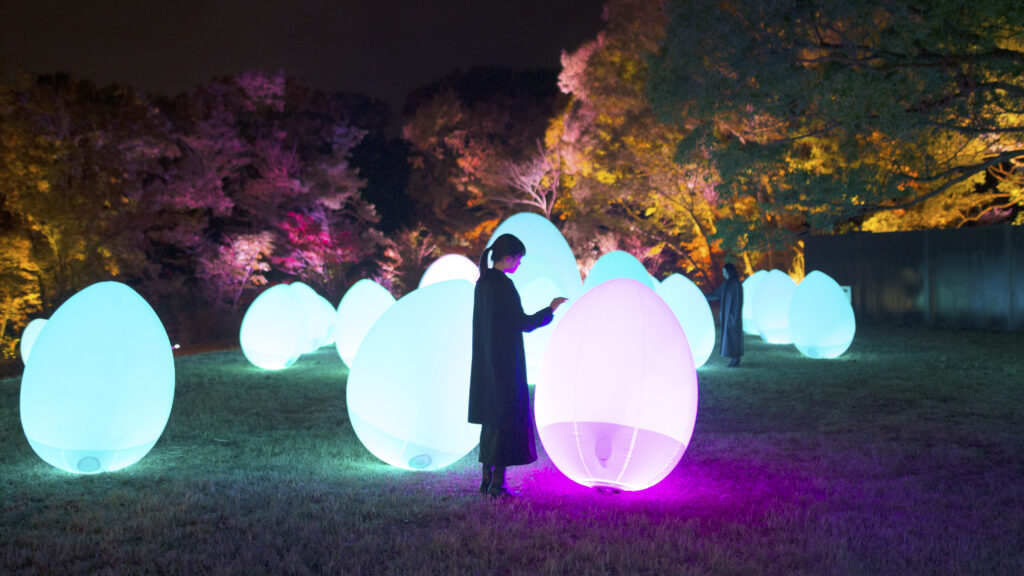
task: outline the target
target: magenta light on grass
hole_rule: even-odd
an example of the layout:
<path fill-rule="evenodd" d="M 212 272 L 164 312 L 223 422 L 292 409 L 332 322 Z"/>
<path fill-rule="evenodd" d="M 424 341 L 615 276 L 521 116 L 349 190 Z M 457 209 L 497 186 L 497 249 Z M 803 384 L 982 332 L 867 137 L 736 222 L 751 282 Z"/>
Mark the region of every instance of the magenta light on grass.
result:
<path fill-rule="evenodd" d="M 664 479 L 677 465 L 691 438 L 696 419 L 698 396 L 697 376 L 686 335 L 668 305 L 648 287 L 632 279 L 615 279 L 604 282 L 585 293 L 566 313 L 552 337 L 543 364 L 543 376 L 535 394 L 536 423 L 543 446 L 557 469 L 581 485 L 634 491 L 649 488 Z"/>
<path fill-rule="evenodd" d="M 171 345 L 163 325 L 150 305 L 132 288 L 118 282 L 101 282 L 90 286 L 75 294 L 55 311 L 36 341 L 22 379 L 19 411 L 24 432 L 32 449 L 47 463 L 72 473 L 85 474 L 117 470 L 133 464 L 146 455 L 159 439 L 169 418 L 174 396 L 175 371 Z"/>

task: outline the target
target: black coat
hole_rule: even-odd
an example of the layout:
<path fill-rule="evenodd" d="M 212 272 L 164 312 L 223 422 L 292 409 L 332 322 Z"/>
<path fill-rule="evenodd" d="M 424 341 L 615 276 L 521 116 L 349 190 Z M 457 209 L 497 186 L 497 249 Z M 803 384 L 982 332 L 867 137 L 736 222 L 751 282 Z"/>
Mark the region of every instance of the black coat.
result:
<path fill-rule="evenodd" d="M 523 311 L 520 298 L 511 279 L 503 271 L 488 269 L 479 279 L 475 289 L 473 318 L 472 357 L 468 421 L 501 430 L 515 436 L 529 436 L 528 446 L 533 446 L 533 424 L 528 391 L 523 334 L 550 323 L 554 313 L 549 306 L 529 316 Z M 529 462 L 536 458 L 535 453 Z"/>
<path fill-rule="evenodd" d="M 742 284 L 735 278 L 729 278 L 708 296 L 708 300 L 721 300 L 720 317 L 722 329 L 722 339 L 720 355 L 727 357 L 739 357 L 743 355 L 743 328 L 742 324 L 743 292 Z"/>

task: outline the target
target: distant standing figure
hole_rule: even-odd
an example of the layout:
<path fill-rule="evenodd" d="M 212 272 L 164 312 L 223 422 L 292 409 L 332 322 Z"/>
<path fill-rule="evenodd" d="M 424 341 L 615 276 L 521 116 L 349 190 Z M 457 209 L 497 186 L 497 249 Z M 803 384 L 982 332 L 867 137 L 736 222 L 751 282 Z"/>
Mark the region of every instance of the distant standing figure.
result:
<path fill-rule="evenodd" d="M 523 334 L 550 323 L 554 312 L 566 299 L 560 297 L 553 299 L 550 305 L 533 314 L 525 314 L 519 295 L 509 275 L 515 272 L 526 250 L 522 242 L 512 234 L 502 234 L 483 253 L 480 260 L 480 276 L 475 288 L 473 320 L 472 357 L 468 421 L 482 425 L 479 460 L 482 464 L 481 493 L 497 497 L 517 494 L 506 485 L 505 472 L 507 467 L 532 463 L 537 459 L 533 429 L 534 425 L 528 390 Z M 489 255 L 493 261 L 493 268 L 488 267 Z"/>
<path fill-rule="evenodd" d="M 709 301 L 720 300 L 720 319 L 722 327 L 722 340 L 720 352 L 721 356 L 730 358 L 729 367 L 739 366 L 743 350 L 743 328 L 742 324 L 743 290 L 737 270 L 732 263 L 725 263 L 722 272 L 726 281 L 706 297 Z"/>

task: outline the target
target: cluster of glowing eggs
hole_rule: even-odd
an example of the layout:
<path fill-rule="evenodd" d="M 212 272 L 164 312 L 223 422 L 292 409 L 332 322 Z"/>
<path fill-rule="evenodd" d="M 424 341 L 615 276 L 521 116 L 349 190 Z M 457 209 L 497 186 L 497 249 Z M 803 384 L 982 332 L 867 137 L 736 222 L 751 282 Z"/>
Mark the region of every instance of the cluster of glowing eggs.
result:
<path fill-rule="evenodd" d="M 73 473 L 92 473 L 117 470 L 135 463 L 147 454 L 160 437 L 168 420 L 173 402 L 175 377 L 171 345 L 164 327 L 154 311 L 142 297 L 128 286 L 115 282 L 102 282 L 90 286 L 75 294 L 54 312 L 32 348 L 31 361 L 26 364 L 21 386 L 20 411 L 24 433 L 32 449 L 47 463 Z"/>
<path fill-rule="evenodd" d="M 788 344 L 792 342 L 789 326 L 789 308 L 796 285 L 792 278 L 780 270 L 774 269 L 765 275 L 757 288 L 754 297 L 753 320 L 762 339 L 771 344 Z"/>
<path fill-rule="evenodd" d="M 384 462 L 403 469 L 430 470 L 442 468 L 462 458 L 478 444 L 480 427 L 467 422 L 472 339 L 473 284 L 464 280 L 451 280 L 417 289 L 397 301 L 375 322 L 359 348 L 348 377 L 346 389 L 348 415 L 357 437 L 370 452 Z"/>
<path fill-rule="evenodd" d="M 292 365 L 308 349 L 309 331 L 306 305 L 300 292 L 285 284 L 278 284 L 264 291 L 253 301 L 244 315 L 240 331 L 240 345 L 244 355 L 252 364 L 263 369 L 274 370 L 284 369 Z"/>
<path fill-rule="evenodd" d="M 447 254 L 434 261 L 426 270 L 419 283 L 420 288 L 436 283 L 456 279 L 462 279 L 474 283 L 479 279 L 479 268 L 477 264 L 465 256 L 458 254 Z"/>
<path fill-rule="evenodd" d="M 603 283 L 586 292 L 566 313 L 551 339 L 544 362 L 542 381 L 535 393 L 536 425 L 545 450 L 559 470 L 580 485 L 639 491 L 659 483 L 675 467 L 689 443 L 696 420 L 698 396 L 697 377 L 686 336 L 668 305 L 646 286 L 631 279 L 615 279 Z"/>
<path fill-rule="evenodd" d="M 502 234 L 512 234 L 521 240 L 526 248 L 526 254 L 522 259 L 518 268 L 510 277 L 519 293 L 524 313 L 531 314 L 548 306 L 554 297 L 566 297 L 571 301 L 581 294 L 582 286 L 578 265 L 570 247 L 558 229 L 547 219 L 533 213 L 519 213 L 505 220 L 493 233 L 488 245 Z M 539 378 L 543 357 L 551 336 L 561 318 L 561 314 L 556 314 L 551 324 L 523 334 L 528 378 L 531 384 L 535 384 Z"/>
<path fill-rule="evenodd" d="M 615 279 L 628 278 L 639 282 L 651 290 L 655 289 L 654 281 L 652 277 L 640 261 L 631 254 L 621 251 L 613 251 L 604 254 L 597 260 L 586 277 L 583 287 L 584 292 L 588 291 L 600 284 Z"/>
<path fill-rule="evenodd" d="M 370 279 L 362 279 L 350 287 L 343 297 L 337 309 L 334 334 L 336 350 L 347 367 L 352 367 L 361 344 L 373 325 L 395 302 L 395 298 L 383 287 Z"/>
<path fill-rule="evenodd" d="M 829 276 L 819 271 L 812 271 L 796 286 L 789 309 L 789 325 L 793 343 L 803 355 L 813 358 L 836 358 L 845 352 L 852 343 L 856 328 L 854 312 L 847 296 L 838 283 Z"/>
<path fill-rule="evenodd" d="M 673 274 L 657 284 L 656 292 L 669 306 L 686 335 L 695 367 L 699 368 L 704 365 L 712 354 L 716 338 L 714 319 L 706 297 L 696 285 L 686 277 L 679 274 Z"/>
<path fill-rule="evenodd" d="M 23 330 L 20 341 L 20 354 L 23 360 L 23 364 L 27 364 L 33 346 L 35 342 L 46 323 L 46 319 L 37 318 L 30 321 Z"/>
<path fill-rule="evenodd" d="M 758 270 L 742 282 L 743 296 L 742 319 L 744 332 L 748 334 L 755 335 L 759 334 L 754 318 L 754 304 L 756 292 L 762 281 L 768 272 L 764 270 Z"/>

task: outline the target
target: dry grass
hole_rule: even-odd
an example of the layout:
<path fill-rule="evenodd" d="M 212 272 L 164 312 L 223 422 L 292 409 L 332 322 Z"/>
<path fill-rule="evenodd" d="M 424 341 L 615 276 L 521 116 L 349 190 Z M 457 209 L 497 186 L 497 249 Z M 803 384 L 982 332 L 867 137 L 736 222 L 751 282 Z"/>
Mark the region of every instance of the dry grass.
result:
<path fill-rule="evenodd" d="M 344 403 L 345 369 L 331 348 L 305 358 L 287 371 L 269 374 L 249 366 L 237 350 L 179 357 L 175 406 L 163 438 L 142 462 L 118 473 L 75 477 L 52 468 L 37 458 L 24 440 L 18 418 L 18 379 L 0 380 L 0 573 L 9 574 L 294 574 L 317 573 L 415 574 L 1024 574 L 1024 379 L 1018 358 L 1024 347 L 1023 334 L 862 328 L 852 349 L 838 361 L 803 359 L 792 347 L 770 347 L 748 337 L 748 353 L 740 370 L 724 369 L 716 356 L 700 373 L 701 406 L 693 441 L 678 468 L 660 485 L 640 493 L 605 494 L 582 488 L 565 479 L 543 455 L 537 464 L 516 470 L 512 480 L 527 496 L 515 502 L 485 501 L 477 493 L 475 452 L 441 473 L 409 473 L 381 464 L 360 445 L 348 423 Z"/>

